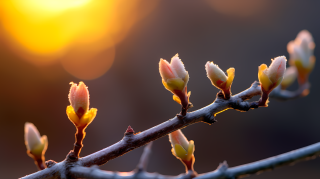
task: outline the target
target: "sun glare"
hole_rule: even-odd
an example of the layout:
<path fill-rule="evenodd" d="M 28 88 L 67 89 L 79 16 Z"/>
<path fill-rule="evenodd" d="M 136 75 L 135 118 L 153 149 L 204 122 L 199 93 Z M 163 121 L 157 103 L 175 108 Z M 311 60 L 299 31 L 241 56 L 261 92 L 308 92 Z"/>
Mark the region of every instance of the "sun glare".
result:
<path fill-rule="evenodd" d="M 16 5 L 21 7 L 21 10 L 25 10 L 30 12 L 34 11 L 32 12 L 56 13 L 60 13 L 66 10 L 83 6 L 87 4 L 91 0 L 29 0 L 25 1 L 21 0 L 14 0 Z"/>
<path fill-rule="evenodd" d="M 143 9 L 137 7 L 143 0 L 131 0 L 129 1 L 123 0 L 28 0 L 6 0 L 0 2 L 0 35 L 3 36 L 4 42 L 9 46 L 13 53 L 26 60 L 39 66 L 51 64 L 55 62 L 60 61 L 65 69 L 70 73 L 75 76 L 82 79 L 94 79 L 104 74 L 111 66 L 114 60 L 115 52 L 114 45 L 124 39 L 127 34 L 136 21 L 147 14 L 154 6 L 157 1 L 152 1 L 145 3 Z"/>

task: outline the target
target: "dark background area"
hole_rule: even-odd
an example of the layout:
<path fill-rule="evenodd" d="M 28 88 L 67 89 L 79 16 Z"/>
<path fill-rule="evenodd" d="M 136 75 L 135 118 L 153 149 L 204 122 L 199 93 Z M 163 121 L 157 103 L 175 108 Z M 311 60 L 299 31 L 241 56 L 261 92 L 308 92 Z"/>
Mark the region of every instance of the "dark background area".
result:
<path fill-rule="evenodd" d="M 267 1 L 254 15 L 224 14 L 216 11 L 205 1 L 178 0 L 174 1 L 162 0 L 152 12 L 133 27 L 122 42 L 116 45 L 115 61 L 109 71 L 99 78 L 92 80 L 84 80 L 90 92 L 90 106 L 98 109 L 97 117 L 87 129 L 81 156 L 85 156 L 102 149 L 119 141 L 129 124 L 137 132 L 146 130 L 175 116 L 180 111 L 180 106 L 172 100 L 172 94 L 163 87 L 158 69 L 159 58 L 170 60 L 177 52 L 183 61 L 190 76 L 188 88 L 192 93 L 190 100 L 194 106 L 190 111 L 201 108 L 213 102 L 218 91 L 207 78 L 204 66 L 207 61 L 214 61 L 224 72 L 230 67 L 236 68 L 236 75 L 231 90 L 235 94 L 248 88 L 257 79 L 258 67 L 261 63 L 271 64 L 271 58 L 283 55 L 289 58 L 286 48 L 288 42 L 294 40 L 299 31 L 306 29 L 312 33 L 316 43 L 315 56 L 319 58 L 320 31 L 319 16 L 320 1 L 296 0 Z M 69 81 L 78 83 L 82 79 L 78 79 L 67 73 L 59 63 L 40 68 L 23 60 L 7 49 L 4 44 L 0 44 L 0 96 L 1 100 L 0 105 L 0 168 L 1 178 L 17 178 L 37 171 L 32 159 L 27 156 L 24 141 L 24 122 L 31 122 L 35 124 L 42 135 L 48 135 L 49 145 L 46 155 L 46 160 L 62 161 L 73 146 L 75 127 L 67 118 L 65 110 L 68 104 Z M 311 87 L 309 96 L 303 98 L 284 102 L 271 99 L 268 108 L 260 108 L 244 113 L 233 110 L 229 110 L 215 116 L 218 122 L 210 126 L 203 123 L 194 124 L 182 130 L 189 140 L 194 140 L 196 148 L 195 154 L 196 160 L 195 169 L 199 174 L 215 170 L 220 162 L 226 160 L 231 167 L 267 158 L 319 142 L 320 138 L 320 123 L 318 112 L 320 106 L 318 102 L 320 87 L 318 80 L 320 68 L 317 63 L 310 77 Z M 171 153 L 171 147 L 167 136 L 155 141 L 147 171 L 170 175 L 177 175 L 184 172 L 184 167 Z M 287 178 L 296 179 L 320 177 L 320 158 L 251 177 L 257 179 L 278 179 Z M 142 147 L 102 165 L 100 169 L 118 171 L 130 171 L 134 169 L 144 148 Z M 250 1 L 243 1 L 243 6 L 250 6 Z M 295 90 L 298 86 L 296 82 L 289 90 Z"/>

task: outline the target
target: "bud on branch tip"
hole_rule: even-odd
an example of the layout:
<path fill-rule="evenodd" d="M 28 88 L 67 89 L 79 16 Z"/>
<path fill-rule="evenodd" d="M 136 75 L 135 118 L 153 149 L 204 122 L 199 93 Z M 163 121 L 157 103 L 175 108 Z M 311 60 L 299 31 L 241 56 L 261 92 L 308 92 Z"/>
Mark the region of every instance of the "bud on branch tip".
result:
<path fill-rule="evenodd" d="M 27 153 L 30 157 L 34 159 L 35 162 L 39 169 L 44 169 L 44 155 L 47 149 L 48 145 L 48 140 L 46 135 L 44 135 L 41 137 L 39 132 L 35 126 L 32 123 L 26 122 L 24 127 L 25 139 L 25 144 L 27 149 Z"/>
<path fill-rule="evenodd" d="M 286 60 L 285 56 L 279 56 L 274 59 L 269 67 L 269 69 L 266 64 L 264 64 L 260 65 L 259 68 L 258 77 L 263 91 L 269 93 L 280 84 L 283 78 L 286 67 Z"/>
<path fill-rule="evenodd" d="M 294 41 L 290 41 L 287 46 L 288 53 L 290 54 L 290 64 L 296 66 L 296 67 L 298 71 L 298 80 L 300 84 L 303 84 L 307 82 L 309 74 L 310 74 L 314 67 L 315 63 L 315 57 L 313 53 L 314 53 L 315 44 L 313 40 L 313 38 L 310 32 L 306 30 L 302 30 L 297 36 L 295 40 Z"/>
<path fill-rule="evenodd" d="M 180 60 L 177 53 L 171 60 L 171 61 L 170 65 L 167 60 L 161 59 L 160 58 L 159 67 L 160 74 L 162 78 L 162 82 L 166 89 L 173 93 L 174 94 L 173 99 L 173 100 L 177 102 L 183 106 L 183 108 L 187 109 L 188 108 L 190 93 L 187 93 L 187 84 L 189 80 L 189 75 L 187 71 L 185 69 L 184 65 L 181 60 L 181 58 Z"/>
<path fill-rule="evenodd" d="M 228 76 L 226 76 L 224 72 L 215 64 L 212 62 L 210 62 L 208 61 L 205 66 L 206 72 L 207 72 L 207 76 L 215 87 L 216 87 L 222 91 L 224 95 L 225 99 L 227 99 L 230 97 L 231 93 L 231 87 L 235 74 L 235 69 L 233 68 L 229 68 L 227 71 Z"/>
<path fill-rule="evenodd" d="M 70 82 L 71 86 L 70 90 L 69 95 L 70 106 L 68 106 L 66 111 L 69 119 L 76 127 L 79 127 L 84 128 L 92 122 L 95 117 L 97 112 L 97 108 L 91 108 L 89 111 L 89 92 L 86 85 L 82 82 L 79 83 L 79 85 L 75 84 L 76 83 Z"/>
<path fill-rule="evenodd" d="M 195 160 L 194 155 L 195 146 L 194 145 L 194 141 L 192 140 L 188 141 L 187 139 L 181 131 L 180 129 L 178 130 L 173 132 L 169 134 L 169 141 L 171 142 L 172 148 L 172 154 L 175 156 L 186 166 L 187 170 L 193 170 L 193 165 Z"/>

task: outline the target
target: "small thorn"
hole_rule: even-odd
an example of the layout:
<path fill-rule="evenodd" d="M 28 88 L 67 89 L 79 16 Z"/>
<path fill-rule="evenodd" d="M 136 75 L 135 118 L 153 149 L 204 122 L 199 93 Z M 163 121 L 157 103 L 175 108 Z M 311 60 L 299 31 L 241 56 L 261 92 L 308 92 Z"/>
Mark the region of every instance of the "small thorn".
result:
<path fill-rule="evenodd" d="M 134 133 L 134 132 L 133 128 L 129 125 L 125 133 L 125 135 L 130 135 Z"/>

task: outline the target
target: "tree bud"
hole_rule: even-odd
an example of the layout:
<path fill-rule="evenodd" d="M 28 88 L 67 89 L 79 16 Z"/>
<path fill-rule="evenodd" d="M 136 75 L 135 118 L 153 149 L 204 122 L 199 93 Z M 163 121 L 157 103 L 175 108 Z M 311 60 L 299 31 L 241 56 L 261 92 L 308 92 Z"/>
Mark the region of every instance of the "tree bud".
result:
<path fill-rule="evenodd" d="M 45 152 L 46 152 L 48 144 L 47 136 L 45 135 L 44 135 L 41 137 L 39 132 L 35 126 L 31 123 L 27 122 L 26 121 L 24 129 L 25 135 L 25 144 L 27 148 L 27 152 L 30 156 L 35 158 L 37 159 L 41 159 Z"/>
<path fill-rule="evenodd" d="M 173 93 L 174 95 L 173 99 L 177 102 L 181 104 L 185 107 L 188 105 L 189 101 L 189 97 L 187 93 L 187 84 L 189 80 L 189 76 L 187 71 L 185 69 L 184 65 L 181 60 L 181 58 L 180 60 L 177 53 L 171 60 L 171 61 L 170 65 L 166 60 L 160 58 L 159 67 L 160 74 L 162 78 L 162 82 L 166 89 Z"/>
<path fill-rule="evenodd" d="M 183 161 L 189 162 L 194 156 L 193 154 L 195 149 L 194 142 L 193 140 L 188 141 L 181 131 L 180 129 L 169 134 L 169 141 L 171 142 L 172 148 L 172 154 Z"/>
<path fill-rule="evenodd" d="M 276 87 L 280 84 L 283 78 L 286 67 L 286 60 L 285 56 L 279 56 L 274 59 L 269 67 L 269 69 L 266 64 L 264 64 L 260 65 L 259 68 L 258 77 L 263 90 L 266 92 L 270 92 Z"/>
<path fill-rule="evenodd" d="M 66 112 L 70 121 L 77 127 L 85 127 L 91 123 L 95 117 L 97 112 L 97 108 L 91 108 L 89 111 L 89 94 L 88 90 L 86 86 L 83 82 L 80 82 L 79 85 L 75 84 L 76 83 L 70 82 L 71 86 L 69 94 L 69 100 L 71 105 L 67 107 L 67 108 Z"/>
<path fill-rule="evenodd" d="M 302 30 L 297 36 L 295 40 L 294 41 L 290 41 L 287 46 L 287 49 L 290 55 L 290 64 L 291 64 L 297 67 L 298 73 L 298 79 L 301 84 L 305 83 L 307 80 L 310 73 L 313 69 L 315 64 L 315 58 L 313 53 L 314 53 L 315 44 L 312 37 L 311 33 L 306 30 Z"/>
<path fill-rule="evenodd" d="M 215 64 L 212 62 L 210 62 L 208 61 L 205 66 L 206 72 L 207 72 L 207 76 L 210 80 L 214 86 L 223 91 L 225 91 L 230 90 L 235 74 L 235 69 L 233 68 L 229 68 L 227 71 L 228 76 L 226 76 L 224 72 Z"/>

